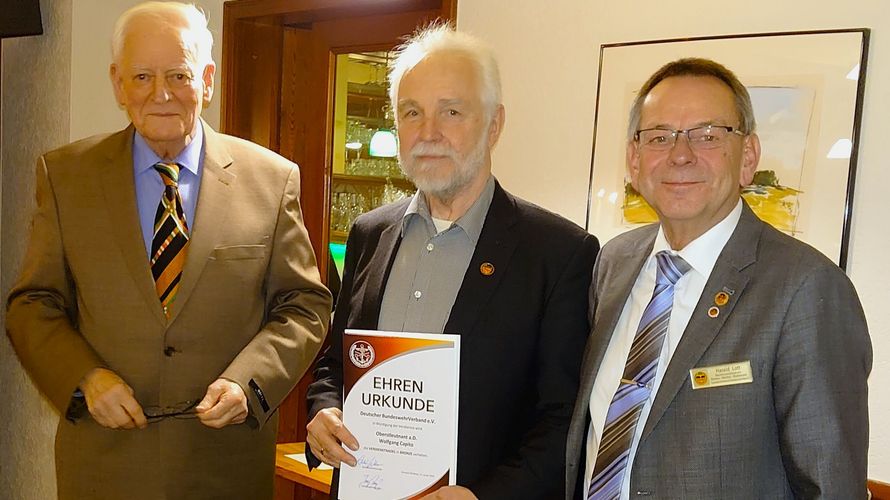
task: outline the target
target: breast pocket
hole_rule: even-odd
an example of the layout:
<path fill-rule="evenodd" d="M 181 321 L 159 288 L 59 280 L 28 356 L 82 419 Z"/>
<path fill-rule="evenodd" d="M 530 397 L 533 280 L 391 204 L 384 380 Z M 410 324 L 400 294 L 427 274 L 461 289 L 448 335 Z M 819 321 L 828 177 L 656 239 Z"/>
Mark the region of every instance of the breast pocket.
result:
<path fill-rule="evenodd" d="M 209 257 L 210 260 L 243 260 L 260 259 L 264 257 L 266 252 L 266 245 L 235 245 L 214 248 Z"/>

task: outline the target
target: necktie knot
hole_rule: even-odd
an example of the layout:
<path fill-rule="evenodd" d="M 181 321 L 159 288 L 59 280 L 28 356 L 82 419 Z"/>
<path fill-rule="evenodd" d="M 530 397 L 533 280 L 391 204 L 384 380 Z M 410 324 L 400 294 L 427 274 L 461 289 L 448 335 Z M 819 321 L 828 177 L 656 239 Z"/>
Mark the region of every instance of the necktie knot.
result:
<path fill-rule="evenodd" d="M 666 251 L 661 251 L 656 254 L 657 266 L 656 283 L 660 285 L 668 285 L 673 286 L 692 268 L 683 258 L 678 255 L 673 255 Z"/>
<path fill-rule="evenodd" d="M 164 185 L 170 187 L 178 187 L 179 176 L 180 172 L 180 165 L 176 163 L 167 163 L 159 162 L 154 165 L 155 170 L 159 173 Z"/>

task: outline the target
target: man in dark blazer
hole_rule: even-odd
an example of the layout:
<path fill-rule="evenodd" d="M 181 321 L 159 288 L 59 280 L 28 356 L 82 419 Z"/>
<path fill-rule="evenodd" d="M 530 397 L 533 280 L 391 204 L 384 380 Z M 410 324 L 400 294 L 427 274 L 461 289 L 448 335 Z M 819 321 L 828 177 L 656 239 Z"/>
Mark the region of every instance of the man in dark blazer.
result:
<path fill-rule="evenodd" d="M 561 497 L 564 439 L 577 386 L 580 357 L 589 327 L 585 297 L 598 245 L 597 240 L 572 223 L 505 192 L 491 175 L 490 153 L 503 127 L 504 115 L 495 60 L 480 41 L 442 25 L 421 32 L 402 48 L 391 75 L 393 100 L 396 109 L 402 167 L 420 189 L 413 198 L 379 208 L 357 219 L 348 238 L 343 284 L 331 334 L 331 347 L 319 362 L 309 394 L 308 457 L 313 467 L 320 460 L 338 467 L 342 461 L 355 465 L 355 458 L 339 442 L 356 451 L 359 444 L 342 423 L 342 335 L 346 328 L 461 334 L 457 486 L 438 489 L 430 498 L 536 499 Z"/>
<path fill-rule="evenodd" d="M 331 297 L 321 282 L 301 213 L 299 172 L 295 164 L 250 142 L 217 133 L 199 117 L 212 95 L 215 65 L 210 58 L 212 39 L 204 15 L 193 6 L 173 1 L 140 4 L 122 15 L 115 31 L 111 77 L 118 103 L 126 109 L 133 125 L 115 133 L 91 137 L 49 152 L 38 160 L 36 180 L 37 205 L 22 273 L 9 295 L 7 331 L 21 362 L 50 403 L 61 415 L 56 437 L 56 473 L 59 499 L 271 499 L 273 492 L 277 407 L 314 360 L 329 324 Z"/>
<path fill-rule="evenodd" d="M 592 331 L 582 363 L 582 381 L 567 442 L 566 499 L 619 498 L 861 498 L 865 496 L 868 435 L 867 380 L 873 358 L 865 318 L 853 285 L 840 269 L 816 250 L 762 222 L 740 197 L 740 187 L 751 183 L 761 153 L 748 91 L 727 68 L 704 59 L 684 59 L 665 65 L 644 84 L 631 110 L 628 151 L 629 173 L 634 186 L 658 213 L 660 223 L 625 233 L 606 244 L 599 256 L 590 293 Z"/>

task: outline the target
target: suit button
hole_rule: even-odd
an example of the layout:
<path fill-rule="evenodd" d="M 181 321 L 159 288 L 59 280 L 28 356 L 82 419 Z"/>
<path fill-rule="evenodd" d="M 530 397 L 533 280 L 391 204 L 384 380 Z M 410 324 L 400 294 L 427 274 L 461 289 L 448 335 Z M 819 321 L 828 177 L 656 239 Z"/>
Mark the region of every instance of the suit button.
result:
<path fill-rule="evenodd" d="M 164 355 L 168 357 L 172 357 L 176 351 L 177 352 L 178 352 L 174 347 L 170 346 L 166 346 L 164 349 Z"/>

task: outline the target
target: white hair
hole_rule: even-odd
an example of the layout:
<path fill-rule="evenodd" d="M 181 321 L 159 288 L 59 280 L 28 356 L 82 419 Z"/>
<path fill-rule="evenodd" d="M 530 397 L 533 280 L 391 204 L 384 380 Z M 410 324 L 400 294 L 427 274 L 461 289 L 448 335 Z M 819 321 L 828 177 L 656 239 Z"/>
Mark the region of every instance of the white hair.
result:
<path fill-rule="evenodd" d="M 502 104 L 500 75 L 497 62 L 490 47 L 479 39 L 469 34 L 456 31 L 453 26 L 447 23 L 440 23 L 421 28 L 396 49 L 396 56 L 389 74 L 390 91 L 390 101 L 396 106 L 400 81 L 407 72 L 426 58 L 437 53 L 457 53 L 468 57 L 477 65 L 481 82 L 481 98 L 490 119 L 498 106 Z"/>
<path fill-rule="evenodd" d="M 213 62 L 212 56 L 213 36 L 208 27 L 208 19 L 196 5 L 178 2 L 149 1 L 137 5 L 124 12 L 115 23 L 112 40 L 112 59 L 115 63 L 119 63 L 129 25 L 134 19 L 142 17 L 152 18 L 160 22 L 169 23 L 171 18 L 177 18 L 185 22 L 189 31 L 193 36 L 191 49 L 196 61 L 201 67 Z"/>

